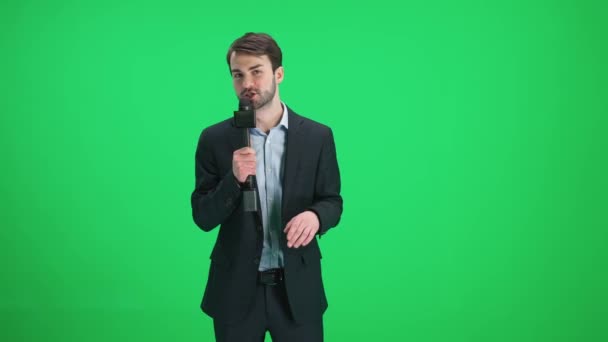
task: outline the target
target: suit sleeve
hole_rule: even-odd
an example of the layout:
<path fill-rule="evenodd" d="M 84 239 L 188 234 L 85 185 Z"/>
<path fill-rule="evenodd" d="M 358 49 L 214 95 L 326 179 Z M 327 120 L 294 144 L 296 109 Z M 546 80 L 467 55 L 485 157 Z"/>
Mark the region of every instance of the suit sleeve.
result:
<path fill-rule="evenodd" d="M 213 140 L 205 129 L 201 134 L 195 155 L 195 188 L 191 196 L 192 215 L 195 223 L 204 231 L 209 231 L 225 221 L 238 205 L 241 194 L 240 187 L 233 175 L 231 167 L 227 174 L 221 175 L 219 174 L 217 162 L 214 156 L 212 146 Z"/>
<path fill-rule="evenodd" d="M 334 139 L 331 129 L 328 129 L 327 134 L 325 134 L 318 166 L 317 171 L 315 187 L 314 202 L 308 209 L 316 213 L 320 221 L 319 235 L 325 234 L 329 229 L 336 226 L 340 219 L 343 208 L 343 201 L 340 192 L 341 186 L 339 169 L 337 161 L 336 151 Z"/>

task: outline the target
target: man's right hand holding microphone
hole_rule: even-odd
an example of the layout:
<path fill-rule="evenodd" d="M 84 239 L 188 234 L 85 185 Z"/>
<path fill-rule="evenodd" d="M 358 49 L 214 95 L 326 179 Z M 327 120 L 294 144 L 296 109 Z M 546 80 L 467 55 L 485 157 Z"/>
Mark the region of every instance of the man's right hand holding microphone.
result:
<path fill-rule="evenodd" d="M 234 176 L 239 184 L 243 184 L 246 180 L 249 175 L 256 175 L 256 154 L 254 149 L 250 147 L 244 147 L 235 151 L 234 150 L 232 164 L 233 172 Z"/>

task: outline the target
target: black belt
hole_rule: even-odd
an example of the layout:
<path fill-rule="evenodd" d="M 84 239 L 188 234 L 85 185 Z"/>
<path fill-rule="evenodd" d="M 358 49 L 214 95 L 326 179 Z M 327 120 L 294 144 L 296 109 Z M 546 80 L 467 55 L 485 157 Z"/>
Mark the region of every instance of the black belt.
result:
<path fill-rule="evenodd" d="M 269 269 L 264 271 L 258 271 L 258 282 L 265 285 L 277 285 L 281 283 L 283 281 L 284 277 L 283 269 L 281 268 L 277 268 L 273 269 Z"/>

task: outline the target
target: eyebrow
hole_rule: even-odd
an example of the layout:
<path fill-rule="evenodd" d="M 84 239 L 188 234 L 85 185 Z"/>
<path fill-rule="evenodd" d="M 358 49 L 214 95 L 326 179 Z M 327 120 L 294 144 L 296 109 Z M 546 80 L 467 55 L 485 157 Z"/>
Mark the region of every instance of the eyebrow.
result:
<path fill-rule="evenodd" d="M 248 69 L 251 70 L 264 66 L 261 64 L 257 64 L 253 66 Z M 240 72 L 241 70 L 237 68 L 238 69 L 231 69 L 231 72 Z"/>

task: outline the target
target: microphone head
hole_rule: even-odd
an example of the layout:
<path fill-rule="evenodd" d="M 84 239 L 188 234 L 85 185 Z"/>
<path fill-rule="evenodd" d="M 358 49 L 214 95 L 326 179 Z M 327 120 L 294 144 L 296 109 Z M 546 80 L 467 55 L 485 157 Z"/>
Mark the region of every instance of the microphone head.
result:
<path fill-rule="evenodd" d="M 252 110 L 253 109 L 253 105 L 252 100 L 246 97 L 242 97 L 240 98 L 239 99 L 239 110 L 244 111 Z"/>

